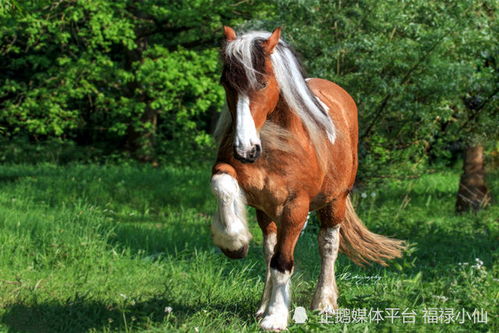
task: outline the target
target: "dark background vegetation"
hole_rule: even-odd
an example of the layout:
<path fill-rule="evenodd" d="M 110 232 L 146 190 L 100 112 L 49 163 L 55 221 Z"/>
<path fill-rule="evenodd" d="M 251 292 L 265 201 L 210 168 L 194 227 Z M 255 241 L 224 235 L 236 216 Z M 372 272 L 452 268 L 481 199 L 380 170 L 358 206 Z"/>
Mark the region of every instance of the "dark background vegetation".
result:
<path fill-rule="evenodd" d="M 497 106 L 497 3 L 493 1 L 472 1 L 464 0 L 449 2 L 399 1 L 210 1 L 204 0 L 182 1 L 108 1 L 100 0 L 78 1 L 61 0 L 57 1 L 5 1 L 0 9 L 1 31 L 0 129 L 4 143 L 19 139 L 39 144 L 55 140 L 98 149 L 105 153 L 126 151 L 138 158 L 148 160 L 189 149 L 203 148 L 211 144 L 208 134 L 225 100 L 218 81 L 219 74 L 218 51 L 222 41 L 222 24 L 248 29 L 272 29 L 278 25 L 283 26 L 284 36 L 301 54 L 310 75 L 330 79 L 345 87 L 359 103 L 364 158 L 371 163 L 401 162 L 418 163 L 425 155 L 437 158 L 470 141 L 488 142 L 495 133 L 494 110 Z"/>
<path fill-rule="evenodd" d="M 222 25 L 234 26 L 240 31 L 255 29 L 271 30 L 277 26 L 283 26 L 284 37 L 301 55 L 309 76 L 329 79 L 343 86 L 358 101 L 360 122 L 361 158 L 359 179 L 423 173 L 430 168 L 453 166 L 467 150 L 476 165 L 484 165 L 483 151 L 492 164 L 497 153 L 498 83 L 497 2 L 492 0 L 426 1 L 367 0 L 355 1 L 312 0 L 308 1 L 204 0 L 176 1 L 154 0 L 99 0 L 17 1 L 1 1 L 0 15 L 0 160 L 5 162 L 56 161 L 102 161 L 132 159 L 150 163 L 190 164 L 213 159 L 214 144 L 210 134 L 225 100 L 220 81 L 219 49 L 223 41 L 221 30 Z"/>

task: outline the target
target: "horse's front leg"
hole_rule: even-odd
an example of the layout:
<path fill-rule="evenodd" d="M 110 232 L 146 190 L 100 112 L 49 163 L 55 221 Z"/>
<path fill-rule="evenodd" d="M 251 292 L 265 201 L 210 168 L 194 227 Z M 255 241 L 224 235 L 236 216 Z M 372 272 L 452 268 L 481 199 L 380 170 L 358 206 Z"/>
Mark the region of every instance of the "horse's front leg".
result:
<path fill-rule="evenodd" d="M 236 175 L 235 171 L 230 165 L 224 164 L 219 164 L 215 166 L 211 182 L 212 190 L 216 197 L 218 202 L 218 208 L 211 226 L 212 235 L 214 244 L 220 248 L 224 254 L 233 259 L 243 258 L 247 255 L 249 242 L 252 237 L 247 226 L 246 217 L 246 207 L 245 196 L 236 179 Z"/>
<path fill-rule="evenodd" d="M 272 285 L 270 298 L 265 315 L 260 324 L 263 329 L 270 330 L 282 330 L 287 327 L 290 303 L 291 303 L 291 283 L 290 279 L 294 268 L 294 249 L 302 229 L 305 223 L 309 207 L 309 201 L 305 199 L 295 199 L 284 208 L 283 213 L 280 219 L 275 250 L 270 262 L 270 281 Z"/>
<path fill-rule="evenodd" d="M 258 222 L 263 234 L 264 242 L 263 246 L 264 248 L 264 256 L 266 264 L 266 271 L 265 284 L 260 307 L 259 308 L 256 313 L 256 317 L 262 317 L 265 315 L 271 295 L 272 289 L 272 284 L 270 268 L 270 262 L 272 257 L 274 253 L 274 249 L 277 241 L 277 226 L 263 211 L 257 210 L 256 214 Z"/>

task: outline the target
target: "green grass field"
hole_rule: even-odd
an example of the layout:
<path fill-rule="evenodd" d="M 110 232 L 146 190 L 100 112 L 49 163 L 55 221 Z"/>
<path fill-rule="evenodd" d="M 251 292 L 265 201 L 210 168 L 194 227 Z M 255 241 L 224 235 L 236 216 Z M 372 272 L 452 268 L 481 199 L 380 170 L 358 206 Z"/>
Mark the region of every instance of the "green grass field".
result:
<path fill-rule="evenodd" d="M 252 212 L 250 222 L 254 237 L 248 258 L 237 261 L 226 259 L 211 243 L 209 226 L 215 203 L 209 190 L 209 165 L 193 169 L 167 167 L 156 169 L 141 166 L 53 165 L 29 166 L 28 165 L 0 166 L 0 332 L 160 332 L 179 331 L 204 332 L 235 331 L 258 331 L 258 323 L 254 317 L 263 287 L 264 266 L 261 247 L 261 236 Z M 480 331 L 498 332 L 499 269 L 497 248 L 499 207 L 494 206 L 478 214 L 454 215 L 454 206 L 459 170 L 453 172 L 432 174 L 418 179 L 386 182 L 359 189 L 354 195 L 358 213 L 373 231 L 408 240 L 411 246 L 406 256 L 388 268 L 377 267 L 359 268 L 342 256 L 337 263 L 341 307 L 347 309 L 378 309 L 397 308 L 415 312 L 416 324 L 403 323 L 401 318 L 368 323 L 326 323 L 321 323 L 325 318 L 310 312 L 307 324 L 289 324 L 292 332 L 323 331 L 343 332 L 414 331 L 433 332 Z M 296 252 L 296 267 L 293 279 L 293 307 L 310 305 L 319 269 L 319 259 L 316 241 L 317 226 L 313 219 L 299 240 Z M 436 310 L 472 313 L 477 308 L 488 312 L 488 323 L 473 323 L 473 317 L 465 317 L 464 323 L 424 323 L 425 318 L 432 321 L 432 308 Z M 491 188 L 498 189 L 498 177 L 490 177 Z"/>

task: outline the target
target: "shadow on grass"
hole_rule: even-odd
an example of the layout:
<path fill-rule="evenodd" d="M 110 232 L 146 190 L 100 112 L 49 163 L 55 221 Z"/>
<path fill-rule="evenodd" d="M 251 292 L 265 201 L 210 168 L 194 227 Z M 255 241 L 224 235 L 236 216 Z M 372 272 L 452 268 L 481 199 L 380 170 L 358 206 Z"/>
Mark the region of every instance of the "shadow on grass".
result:
<path fill-rule="evenodd" d="M 111 246 L 121 249 L 128 249 L 133 255 L 148 256 L 154 255 L 171 256 L 176 256 L 180 253 L 193 252 L 195 250 L 207 251 L 213 248 L 209 231 L 209 226 L 204 224 L 183 224 L 179 222 L 173 224 L 155 223 L 148 223 L 148 225 L 123 223 L 115 224 L 113 232 L 108 241 Z"/>
<path fill-rule="evenodd" d="M 99 330 L 106 328 L 113 331 L 125 331 L 140 328 L 150 328 L 160 323 L 166 328 L 177 328 L 189 322 L 189 318 L 198 312 L 207 310 L 225 313 L 228 317 L 237 318 L 248 323 L 252 317 L 252 313 L 247 310 L 248 305 L 236 302 L 230 305 L 224 304 L 213 304 L 199 303 L 195 305 L 188 305 L 175 303 L 166 295 L 159 295 L 151 299 L 126 306 L 114 304 L 106 304 L 95 300 L 79 299 L 61 304 L 57 303 L 44 303 L 29 305 L 21 303 L 13 304 L 7 308 L 4 315 L 0 318 L 0 322 L 7 327 L 7 332 L 18 333 L 47 333 L 58 332 L 65 333 L 70 332 L 74 333 L 87 332 L 92 329 Z M 171 314 L 165 311 L 165 307 L 170 307 L 174 310 Z"/>
<path fill-rule="evenodd" d="M 111 301 L 107 303 L 82 297 L 64 302 L 46 302 L 30 304 L 20 302 L 9 305 L 4 309 L 4 313 L 0 318 L 0 323 L 6 326 L 7 332 L 18 333 L 72 332 L 81 333 L 93 330 L 127 331 L 131 329 L 146 329 L 160 326 L 166 330 L 175 330 L 190 323 L 193 316 L 200 312 L 208 312 L 222 314 L 227 318 L 238 320 L 250 324 L 255 320 L 253 315 L 256 305 L 243 301 L 235 301 L 228 303 L 219 303 L 216 299 L 192 304 L 187 302 L 178 301 L 178 296 L 163 292 L 143 301 L 137 301 L 132 304 L 121 305 Z M 153 260 L 160 256 L 164 258 L 173 258 L 194 259 L 198 252 L 210 252 L 214 250 L 208 230 L 201 231 L 196 229 L 182 228 L 180 224 L 175 227 L 175 232 L 161 232 L 161 230 L 145 229 L 140 226 L 125 224 L 121 224 L 116 227 L 115 232 L 110 240 L 110 244 L 119 248 L 127 248 L 135 255 Z M 257 262 L 261 265 L 261 270 L 256 273 L 263 276 L 264 265 L 261 261 L 261 249 L 253 244 L 251 253 L 245 261 L 227 261 L 224 270 L 223 276 L 227 279 L 231 278 L 231 271 L 239 266 L 251 265 Z M 165 312 L 165 307 L 171 307 L 174 311 L 170 314 Z M 224 257 L 220 252 L 220 258 Z"/>
<path fill-rule="evenodd" d="M 241 260 L 234 260 L 228 258 L 213 244 L 209 224 L 209 222 L 196 224 L 183 224 L 181 221 L 170 224 L 148 224 L 146 228 L 143 224 L 135 224 L 119 223 L 115 225 L 114 230 L 107 242 L 113 247 L 123 250 L 129 251 L 133 255 L 148 260 L 154 261 L 158 259 L 174 260 L 187 260 L 191 262 L 198 261 L 200 254 L 203 259 L 205 254 L 218 256 L 223 263 L 220 267 L 229 279 L 232 270 L 249 266 L 254 267 L 253 271 L 263 278 L 266 268 L 263 257 L 263 248 L 261 242 L 251 241 L 248 256 Z M 318 254 L 315 260 L 319 260 Z"/>
<path fill-rule="evenodd" d="M 86 165 L 53 166 L 0 166 L 0 186 L 18 182 L 28 188 L 35 203 L 39 201 L 46 202 L 48 197 L 51 206 L 58 207 L 74 203 L 67 198 L 80 198 L 87 204 L 113 210 L 119 208 L 126 207 L 130 210 L 143 211 L 145 206 L 152 212 L 163 212 L 169 208 L 201 209 L 213 198 L 209 188 L 209 167 L 202 169 L 184 169 L 169 167 L 158 169 L 146 167 L 112 166 Z M 9 190 L 14 192 L 14 187 Z"/>
<path fill-rule="evenodd" d="M 16 181 L 22 178 L 21 176 L 15 175 L 0 175 L 0 184 L 3 183 L 11 183 Z"/>
<path fill-rule="evenodd" d="M 422 270 L 431 268 L 430 274 L 450 273 L 449 269 L 457 267 L 458 262 L 474 262 L 475 258 L 479 258 L 484 261 L 486 265 L 491 265 L 493 260 L 492 254 L 497 251 L 498 243 L 490 233 L 485 232 L 481 233 L 477 232 L 472 234 L 468 233 L 460 233 L 455 230 L 430 229 L 429 231 L 423 234 L 414 234 L 409 238 L 411 242 L 417 243 L 418 250 L 415 255 L 418 260 L 416 264 L 416 269 Z"/>

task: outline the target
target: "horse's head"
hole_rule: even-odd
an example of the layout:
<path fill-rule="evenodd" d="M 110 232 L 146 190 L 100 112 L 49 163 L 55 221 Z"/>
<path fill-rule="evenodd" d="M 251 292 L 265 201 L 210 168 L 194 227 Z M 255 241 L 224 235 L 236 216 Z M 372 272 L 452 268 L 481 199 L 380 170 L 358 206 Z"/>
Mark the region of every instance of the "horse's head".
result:
<path fill-rule="evenodd" d="M 254 33 L 247 34 L 237 37 L 235 31 L 229 27 L 224 27 L 226 43 L 222 53 L 224 66 L 221 81 L 226 91 L 227 102 L 232 118 L 234 158 L 246 163 L 252 163 L 256 161 L 262 152 L 262 148 L 259 133 L 269 115 L 275 108 L 279 99 L 279 88 L 272 65 L 271 56 L 280 39 L 280 28 L 275 29 L 272 34 Z"/>

